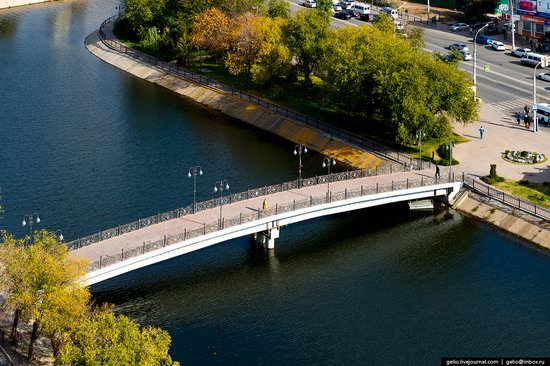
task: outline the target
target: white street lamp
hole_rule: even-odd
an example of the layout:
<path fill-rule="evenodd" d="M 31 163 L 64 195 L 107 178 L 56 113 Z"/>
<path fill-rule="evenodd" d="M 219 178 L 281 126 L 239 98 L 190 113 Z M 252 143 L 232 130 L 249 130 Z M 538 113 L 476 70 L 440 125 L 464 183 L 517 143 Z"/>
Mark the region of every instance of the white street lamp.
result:
<path fill-rule="evenodd" d="M 329 157 L 325 157 L 323 160 L 322 167 L 325 168 L 326 166 L 327 170 L 327 192 L 331 191 L 330 190 L 330 170 L 331 166 L 335 166 L 336 162 L 335 159 Z"/>
<path fill-rule="evenodd" d="M 533 121 L 534 125 L 533 128 L 533 132 L 538 132 L 538 124 L 537 109 L 537 105 L 536 84 L 536 70 L 539 65 L 541 65 L 542 61 L 541 61 L 535 66 L 533 76 L 533 104 L 532 108 L 533 114 Z"/>
<path fill-rule="evenodd" d="M 34 234 L 32 229 L 33 225 L 33 224 L 37 224 L 41 222 L 40 218 L 38 214 L 39 213 L 34 212 L 33 214 L 29 214 L 25 215 L 22 222 L 22 226 L 25 227 L 28 223 L 29 227 L 30 239 L 30 243 L 34 243 Z"/>
<path fill-rule="evenodd" d="M 302 153 L 307 153 L 308 151 L 306 146 L 302 144 L 298 144 L 297 146 L 296 144 L 294 151 L 294 155 L 298 155 L 299 159 L 299 173 L 298 188 L 302 187 L 301 186 L 302 174 L 302 167 L 303 169 L 302 162 Z"/>
<path fill-rule="evenodd" d="M 491 23 L 487 23 L 479 29 L 476 33 L 474 37 L 474 54 L 473 73 L 474 93 L 474 97 L 477 97 L 477 47 L 476 49 L 477 41 L 477 37 L 480 32 Z"/>
<path fill-rule="evenodd" d="M 190 168 L 189 169 L 188 176 L 189 178 L 193 177 L 193 213 L 196 213 L 196 179 L 197 175 L 202 176 L 203 172 L 200 166 L 194 166 Z"/>
<path fill-rule="evenodd" d="M 220 180 L 215 183 L 214 191 L 215 193 L 219 191 L 220 193 L 220 222 L 219 226 L 221 230 L 223 227 L 223 216 L 222 212 L 223 202 L 223 191 L 226 190 L 226 192 L 230 188 L 227 180 Z"/>
<path fill-rule="evenodd" d="M 421 129 L 420 129 L 416 131 L 416 139 L 418 140 L 419 144 L 419 151 L 420 167 L 421 171 L 423 169 L 422 154 L 422 147 L 421 149 L 422 143 L 422 138 L 426 136 L 423 130 Z"/>

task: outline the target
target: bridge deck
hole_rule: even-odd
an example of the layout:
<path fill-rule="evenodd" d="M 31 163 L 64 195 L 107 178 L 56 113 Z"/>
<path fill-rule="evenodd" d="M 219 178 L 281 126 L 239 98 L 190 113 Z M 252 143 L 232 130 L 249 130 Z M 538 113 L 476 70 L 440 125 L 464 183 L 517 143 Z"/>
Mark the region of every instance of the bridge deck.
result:
<path fill-rule="evenodd" d="M 166 236 L 181 234 L 187 229 L 187 232 L 205 227 L 203 225 L 219 224 L 220 206 L 166 221 L 117 236 L 86 246 L 71 251 L 71 255 L 90 259 L 92 262 L 108 256 L 120 255 L 122 250 L 127 251 L 140 246 L 144 243 L 149 243 L 161 240 Z M 273 209 L 277 205 L 281 207 L 313 197 L 319 197 L 327 194 L 327 184 L 319 184 L 317 185 L 275 193 L 228 204 L 224 204 L 222 209 L 224 219 L 239 218 L 240 215 L 248 215 L 258 212 L 262 207 L 263 199 L 267 200 L 269 209 Z M 378 185 L 389 185 L 393 182 L 414 181 L 418 181 L 422 177 L 427 180 L 433 179 L 433 171 L 412 171 L 359 178 L 330 183 L 330 192 L 342 192 L 346 190 L 361 189 L 361 187 L 372 187 Z"/>

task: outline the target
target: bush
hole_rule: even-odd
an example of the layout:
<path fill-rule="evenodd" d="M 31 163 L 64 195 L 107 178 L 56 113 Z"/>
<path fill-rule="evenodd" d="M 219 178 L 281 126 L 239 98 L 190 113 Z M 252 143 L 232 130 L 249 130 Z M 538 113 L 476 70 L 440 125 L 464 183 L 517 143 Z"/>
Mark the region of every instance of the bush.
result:
<path fill-rule="evenodd" d="M 451 159 L 451 151 L 448 149 L 446 144 L 442 145 L 440 145 L 437 150 L 438 155 L 440 156 L 440 160 L 436 163 L 439 165 L 443 165 L 448 166 L 449 164 L 449 159 Z M 460 163 L 456 159 L 452 158 L 451 163 L 451 165 L 457 165 Z"/>
<path fill-rule="evenodd" d="M 528 180 L 522 179 L 523 180 L 519 180 L 518 183 L 520 185 L 524 186 L 528 186 L 530 182 Z"/>
<path fill-rule="evenodd" d="M 496 164 L 491 164 L 490 168 L 490 172 L 489 175 L 481 177 L 480 179 L 484 182 L 488 184 L 492 185 L 499 182 L 503 182 L 504 178 L 497 175 L 496 170 Z"/>

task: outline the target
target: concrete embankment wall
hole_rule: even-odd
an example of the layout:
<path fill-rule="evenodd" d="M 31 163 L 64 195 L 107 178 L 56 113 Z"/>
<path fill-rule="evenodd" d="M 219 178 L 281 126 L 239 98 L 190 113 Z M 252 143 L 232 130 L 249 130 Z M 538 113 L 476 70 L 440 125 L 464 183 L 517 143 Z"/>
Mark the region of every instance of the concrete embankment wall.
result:
<path fill-rule="evenodd" d="M 497 204 L 496 201 L 469 192 L 456 202 L 453 207 L 457 210 L 491 224 L 515 236 L 529 241 L 547 250 L 550 250 L 550 224 L 532 216 L 504 205 Z"/>
<path fill-rule="evenodd" d="M 95 55 L 106 62 L 138 77 L 164 87 L 178 94 L 191 99 L 213 109 L 218 110 L 230 116 L 272 133 L 295 143 L 302 143 L 313 150 L 332 157 L 357 169 L 374 168 L 386 162 L 379 157 L 327 135 L 310 127 L 280 116 L 254 104 L 195 83 L 155 68 L 148 64 L 112 50 L 105 46 L 99 39 L 96 31 L 88 36 L 85 43 L 88 50 Z"/>
<path fill-rule="evenodd" d="M 0 0 L 0 9 L 4 9 L 22 6 L 27 5 L 37 4 L 41 3 L 52 2 L 52 0 Z"/>

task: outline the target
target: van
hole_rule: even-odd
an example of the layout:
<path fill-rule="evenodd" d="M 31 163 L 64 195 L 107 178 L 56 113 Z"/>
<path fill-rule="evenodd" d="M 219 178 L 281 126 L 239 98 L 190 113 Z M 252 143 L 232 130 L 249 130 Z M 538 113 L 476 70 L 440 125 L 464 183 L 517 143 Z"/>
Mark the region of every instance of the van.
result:
<path fill-rule="evenodd" d="M 540 67 L 543 68 L 548 67 L 549 63 L 549 61 L 548 56 L 536 53 L 531 52 L 526 54 L 521 58 L 521 63 L 533 66 L 535 66 L 540 63 Z"/>
<path fill-rule="evenodd" d="M 380 9 L 380 11 L 387 14 L 393 19 L 398 19 L 398 14 L 397 10 L 394 9 L 390 7 L 384 7 Z"/>
<path fill-rule="evenodd" d="M 546 103 L 538 103 L 536 112 L 539 123 L 541 124 L 543 123 L 547 125 L 550 123 L 550 104 Z"/>
<path fill-rule="evenodd" d="M 371 13 L 371 8 L 369 4 L 361 3 L 357 2 L 359 3 L 352 4 L 354 5 L 350 8 L 354 11 L 359 13 L 361 17 L 369 14 Z"/>

